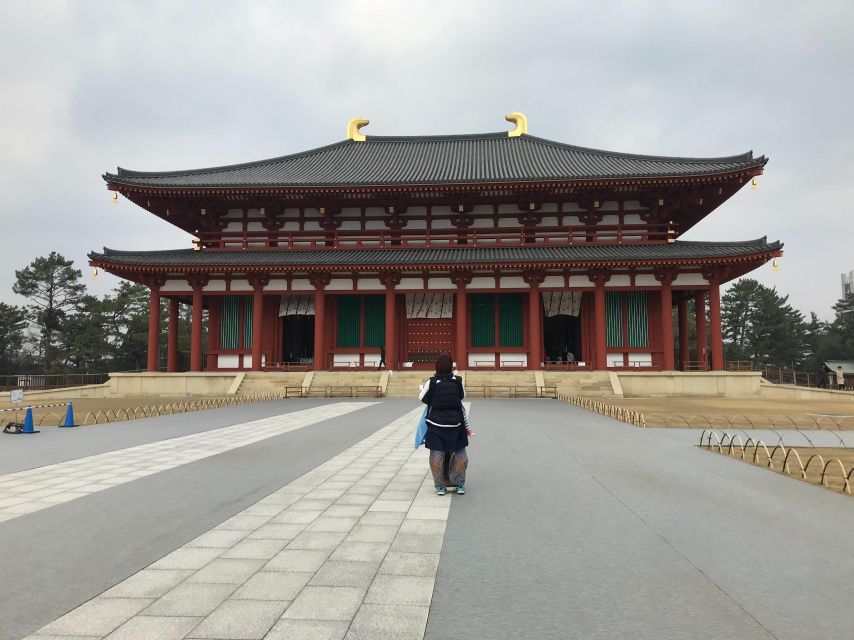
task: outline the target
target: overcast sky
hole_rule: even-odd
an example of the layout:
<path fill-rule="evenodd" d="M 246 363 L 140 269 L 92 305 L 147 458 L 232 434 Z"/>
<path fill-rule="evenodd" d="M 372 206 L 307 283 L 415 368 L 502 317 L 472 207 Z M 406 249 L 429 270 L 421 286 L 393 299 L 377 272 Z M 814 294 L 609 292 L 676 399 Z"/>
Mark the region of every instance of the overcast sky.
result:
<path fill-rule="evenodd" d="M 699 156 L 731 155 L 749 150 L 771 157 L 757 192 L 746 188 L 683 237 L 694 240 L 745 240 L 767 235 L 786 243 L 779 273 L 763 266 L 753 276 L 787 294 L 798 308 L 827 318 L 840 294 L 840 274 L 854 268 L 854 82 L 854 1 L 640 2 L 365 0 L 345 2 L 97 1 L 0 0 L 0 247 L 0 301 L 22 303 L 11 291 L 15 269 L 54 249 L 77 262 L 91 290 L 101 295 L 118 283 L 109 275 L 92 282 L 85 253 L 103 248 L 144 249 L 189 247 L 190 236 L 124 200 L 112 205 L 100 175 L 119 166 L 141 170 L 185 169 L 249 161 L 305 150 L 343 139 L 349 117 L 369 117 L 367 135 L 397 135 L 491 132 L 509 128 L 502 115 L 516 110 L 527 114 L 530 134 L 572 144 L 634 153 Z"/>

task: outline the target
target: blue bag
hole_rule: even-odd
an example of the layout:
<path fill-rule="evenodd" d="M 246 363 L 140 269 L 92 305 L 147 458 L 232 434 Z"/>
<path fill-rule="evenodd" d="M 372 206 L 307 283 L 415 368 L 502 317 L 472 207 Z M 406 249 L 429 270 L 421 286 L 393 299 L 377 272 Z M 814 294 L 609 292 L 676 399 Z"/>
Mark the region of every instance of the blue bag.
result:
<path fill-rule="evenodd" d="M 427 429 L 426 418 L 430 407 L 426 405 L 417 425 L 415 436 L 414 448 L 417 449 L 423 444 L 426 437 Z"/>

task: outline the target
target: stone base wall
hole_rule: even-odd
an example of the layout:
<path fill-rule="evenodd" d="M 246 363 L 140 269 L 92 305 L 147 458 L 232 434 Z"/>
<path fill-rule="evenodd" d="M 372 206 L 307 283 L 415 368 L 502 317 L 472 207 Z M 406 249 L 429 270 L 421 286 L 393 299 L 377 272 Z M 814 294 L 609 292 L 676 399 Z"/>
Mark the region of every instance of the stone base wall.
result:
<path fill-rule="evenodd" d="M 759 397 L 761 374 L 756 372 L 616 372 L 624 398 L 675 397 L 726 397 L 730 398 L 747 397 Z"/>

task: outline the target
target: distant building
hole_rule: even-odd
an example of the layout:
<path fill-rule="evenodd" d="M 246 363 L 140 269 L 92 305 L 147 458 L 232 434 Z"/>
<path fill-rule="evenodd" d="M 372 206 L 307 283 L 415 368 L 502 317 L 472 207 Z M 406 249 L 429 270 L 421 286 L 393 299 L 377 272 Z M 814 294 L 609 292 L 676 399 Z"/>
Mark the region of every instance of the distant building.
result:
<path fill-rule="evenodd" d="M 842 298 L 845 299 L 850 295 L 854 295 L 854 269 L 847 274 L 841 274 L 842 294 Z"/>

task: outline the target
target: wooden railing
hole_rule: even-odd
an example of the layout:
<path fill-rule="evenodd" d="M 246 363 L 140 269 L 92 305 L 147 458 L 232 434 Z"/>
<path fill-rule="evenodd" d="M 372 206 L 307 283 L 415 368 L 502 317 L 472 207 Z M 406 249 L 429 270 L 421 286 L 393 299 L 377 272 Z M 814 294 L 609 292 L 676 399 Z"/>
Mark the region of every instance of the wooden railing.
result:
<path fill-rule="evenodd" d="M 289 398 L 302 397 L 300 398 L 319 397 L 325 398 L 334 397 L 382 397 L 383 393 L 382 387 L 364 385 L 362 386 L 334 386 L 318 387 L 288 386 L 284 387 L 284 397 Z"/>
<path fill-rule="evenodd" d="M 578 244 L 643 244 L 653 242 L 667 242 L 668 236 L 666 224 L 633 224 L 629 225 L 583 225 L 567 227 L 539 227 L 527 230 L 519 227 L 482 229 L 472 228 L 457 231 L 452 229 L 404 229 L 397 231 L 385 229 L 368 230 L 252 231 L 202 231 L 195 243 L 203 249 L 325 249 L 383 249 L 448 247 L 461 246 L 466 247 L 535 245 L 540 246 L 570 246 Z"/>
<path fill-rule="evenodd" d="M 548 398 L 555 399 L 557 396 L 557 387 L 552 386 L 489 385 L 485 386 L 466 386 L 466 396 L 471 397 L 494 398 Z"/>

